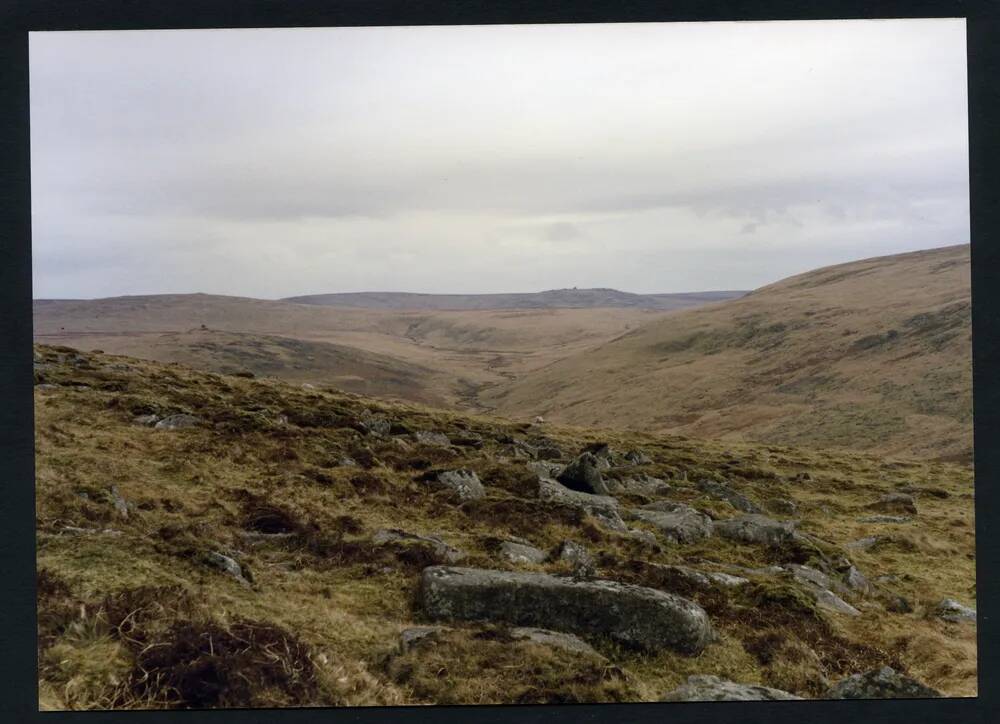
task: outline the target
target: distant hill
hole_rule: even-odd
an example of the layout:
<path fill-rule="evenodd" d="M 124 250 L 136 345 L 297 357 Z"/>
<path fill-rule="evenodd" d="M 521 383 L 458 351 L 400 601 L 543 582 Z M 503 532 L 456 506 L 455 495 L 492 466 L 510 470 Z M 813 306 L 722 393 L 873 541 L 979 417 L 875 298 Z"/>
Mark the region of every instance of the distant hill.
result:
<path fill-rule="evenodd" d="M 418 310 L 475 310 L 589 308 L 631 308 L 655 310 L 670 310 L 683 309 L 740 297 L 746 291 L 711 291 L 687 293 L 637 294 L 604 288 L 590 289 L 561 289 L 530 293 L 488 294 L 429 294 L 385 292 L 336 293 L 289 297 L 280 301 L 311 305 L 373 309 Z"/>
<path fill-rule="evenodd" d="M 766 286 L 738 299 L 668 315 L 598 347 L 568 357 L 485 392 L 480 399 L 502 414 L 519 416 L 540 415 L 561 423 L 677 432 L 704 437 L 868 450 L 924 457 L 970 459 L 972 440 L 970 246 L 963 245 L 864 260 L 820 269 Z"/>

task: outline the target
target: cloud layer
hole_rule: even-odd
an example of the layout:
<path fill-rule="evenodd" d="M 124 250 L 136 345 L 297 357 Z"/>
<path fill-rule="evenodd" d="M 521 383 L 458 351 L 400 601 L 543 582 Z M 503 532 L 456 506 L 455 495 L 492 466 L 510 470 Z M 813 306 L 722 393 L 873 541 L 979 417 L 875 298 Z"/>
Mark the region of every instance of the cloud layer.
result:
<path fill-rule="evenodd" d="M 871 255 L 968 242 L 968 164 L 964 22 L 959 20 L 805 22 L 39 33 L 31 35 L 32 191 L 35 296 L 65 298 L 196 291 L 266 297 L 319 292 L 381 290 L 448 292 L 534 291 L 567 286 L 606 286 L 644 293 L 754 287 L 817 266 Z"/>

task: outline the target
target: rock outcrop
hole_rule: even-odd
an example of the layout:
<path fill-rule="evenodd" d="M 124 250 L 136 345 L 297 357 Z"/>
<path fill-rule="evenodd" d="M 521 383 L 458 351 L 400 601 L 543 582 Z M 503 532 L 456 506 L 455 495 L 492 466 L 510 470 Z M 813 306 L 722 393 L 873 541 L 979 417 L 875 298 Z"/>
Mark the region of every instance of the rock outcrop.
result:
<path fill-rule="evenodd" d="M 713 640 L 713 631 L 707 615 L 699 605 L 680 596 L 642 587 L 610 581 L 584 581 L 538 573 L 519 573 L 468 568 L 433 566 L 423 571 L 419 593 L 420 606 L 425 615 L 434 620 L 474 620 L 503 622 L 518 626 L 538 627 L 587 636 L 604 636 L 628 647 L 649 651 L 668 649 L 687 654 L 698 654 Z"/>
<path fill-rule="evenodd" d="M 671 702 L 686 701 L 750 701 L 773 700 L 798 700 L 802 698 L 785 691 L 758 685 L 737 683 L 710 675 L 696 675 L 688 677 L 686 683 L 665 695 L 662 700 Z"/>

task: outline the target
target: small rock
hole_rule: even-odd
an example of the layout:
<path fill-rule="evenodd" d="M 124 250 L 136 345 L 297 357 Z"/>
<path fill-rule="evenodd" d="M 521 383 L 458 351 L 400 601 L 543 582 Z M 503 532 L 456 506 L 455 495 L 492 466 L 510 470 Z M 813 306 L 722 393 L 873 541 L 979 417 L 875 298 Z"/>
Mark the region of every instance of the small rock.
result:
<path fill-rule="evenodd" d="M 313 384 L 309 383 L 304 383 L 301 385 L 301 389 L 305 390 L 310 391 L 316 390 L 316 388 Z"/>
<path fill-rule="evenodd" d="M 669 512 L 658 510 L 643 509 L 633 510 L 632 514 L 639 520 L 652 524 L 666 537 L 674 543 L 691 543 L 710 537 L 713 531 L 713 522 L 708 516 L 689 506 L 681 504 L 674 504 L 674 509 Z"/>
<path fill-rule="evenodd" d="M 337 465 L 341 467 L 357 467 L 358 463 L 354 459 L 349 456 L 343 456 L 338 460 Z"/>
<path fill-rule="evenodd" d="M 726 484 L 713 480 L 706 479 L 699 482 L 697 486 L 699 490 L 715 498 L 726 501 L 736 509 L 746 513 L 758 514 L 763 512 L 759 507 L 747 498 Z"/>
<path fill-rule="evenodd" d="M 627 528 L 618 511 L 618 503 L 613 497 L 598 495 L 572 490 L 551 479 L 540 477 L 538 493 L 540 499 L 568 505 L 579 508 L 610 529 L 620 532 L 625 532 Z"/>
<path fill-rule="evenodd" d="M 824 698 L 833 699 L 871 699 L 928 698 L 940 697 L 941 693 L 909 677 L 900 674 L 890 667 L 886 666 L 880 669 L 850 676 L 833 685 L 827 692 Z"/>
<path fill-rule="evenodd" d="M 544 417 L 540 416 L 536 416 L 533 422 L 536 424 L 541 424 L 545 423 L 545 421 Z"/>
<path fill-rule="evenodd" d="M 599 462 L 602 458 L 588 452 L 584 452 L 567 466 L 556 478 L 558 482 L 571 489 L 581 492 L 599 495 L 608 495 L 609 491 L 600 471 Z"/>
<path fill-rule="evenodd" d="M 505 541 L 501 543 L 500 550 L 501 554 L 511 562 L 517 564 L 538 564 L 543 563 L 547 556 L 545 552 L 533 546 L 511 541 Z"/>
<path fill-rule="evenodd" d="M 630 450 L 625 453 L 623 457 L 626 462 L 632 465 L 647 465 L 652 463 L 652 461 L 644 452 L 637 450 Z"/>
<path fill-rule="evenodd" d="M 900 524 L 910 522 L 912 518 L 905 516 L 879 515 L 872 515 L 859 518 L 859 522 L 870 523 L 877 523 Z"/>
<path fill-rule="evenodd" d="M 661 479 L 644 474 L 617 480 L 613 479 L 605 481 L 611 493 L 627 493 L 651 496 L 668 495 L 672 490 L 671 486 Z"/>
<path fill-rule="evenodd" d="M 449 489 L 456 493 L 461 500 L 472 500 L 482 498 L 485 494 L 485 489 L 475 472 L 463 469 L 442 472 L 429 481 L 434 487 Z"/>
<path fill-rule="evenodd" d="M 440 634 L 451 629 L 443 626 L 416 626 L 407 628 L 400 632 L 399 641 L 399 650 L 402 655 L 413 649 L 418 643 L 434 639 Z"/>
<path fill-rule="evenodd" d="M 792 541 L 795 537 L 794 523 L 788 522 L 780 522 L 759 514 L 747 514 L 737 518 L 721 522 L 716 522 L 714 526 L 720 536 L 736 541 L 778 547 L 785 543 Z"/>
<path fill-rule="evenodd" d="M 59 389 L 59 386 L 54 384 L 48 383 L 41 383 L 34 386 L 34 389 L 40 391 L 54 391 Z"/>
<path fill-rule="evenodd" d="M 851 589 L 859 593 L 867 593 L 871 590 L 871 585 L 867 579 L 853 564 L 848 570 L 846 577 L 847 586 Z"/>
<path fill-rule="evenodd" d="M 537 644 L 601 658 L 600 654 L 591 646 L 576 636 L 571 634 L 530 627 L 518 627 L 510 630 L 510 634 L 514 639 L 530 641 Z"/>
<path fill-rule="evenodd" d="M 533 461 L 526 462 L 527 468 L 540 477 L 548 478 L 552 478 L 558 475 L 563 469 L 562 465 L 548 461 L 543 460 Z"/>
<path fill-rule="evenodd" d="M 941 619 L 952 622 L 961 622 L 966 621 L 973 622 L 977 622 L 977 610 L 963 605 L 953 599 L 943 599 L 937 606 L 934 613 Z"/>
<path fill-rule="evenodd" d="M 749 701 L 772 700 L 798 700 L 802 698 L 785 691 L 758 685 L 741 684 L 710 675 L 688 676 L 687 682 L 664 696 L 662 701 Z"/>
<path fill-rule="evenodd" d="M 183 429 L 197 427 L 200 422 L 198 418 L 192 415 L 186 414 L 174 414 L 166 417 L 155 423 L 155 429 L 164 430 L 170 430 Z"/>
<path fill-rule="evenodd" d="M 126 501 L 121 495 L 116 486 L 111 486 L 111 487 L 108 493 L 108 497 L 119 516 L 126 519 L 129 517 L 129 507 Z"/>
<path fill-rule="evenodd" d="M 413 438 L 417 443 L 427 445 L 448 447 L 451 444 L 450 439 L 445 435 L 439 432 L 429 431 L 417 431 L 412 434 Z"/>
<path fill-rule="evenodd" d="M 244 585 L 249 585 L 248 577 L 239 563 L 232 558 L 216 551 L 210 551 L 205 554 L 204 560 L 207 564 L 220 570 L 236 579 Z"/>
<path fill-rule="evenodd" d="M 649 531 L 635 528 L 631 528 L 626 531 L 626 535 L 631 538 L 636 540 L 650 548 L 656 550 L 661 550 L 661 547 L 655 535 Z"/>
<path fill-rule="evenodd" d="M 389 436 L 392 427 L 392 423 L 384 414 L 371 412 L 367 410 L 360 415 L 360 421 L 369 434 L 380 436 Z"/>
<path fill-rule="evenodd" d="M 149 414 L 147 415 L 142 415 L 138 416 L 133 419 L 133 424 L 142 426 L 151 427 L 157 423 L 160 419 L 158 415 L 154 414 Z"/>
<path fill-rule="evenodd" d="M 567 540 L 562 542 L 557 549 L 554 557 L 556 560 L 565 561 L 571 565 L 575 574 L 580 575 L 592 574 L 595 567 L 595 563 L 593 557 L 585 547 L 572 541 Z"/>
<path fill-rule="evenodd" d="M 853 616 L 858 616 L 862 613 L 832 592 L 826 589 L 814 590 L 817 606 L 826 610 L 837 613 Z"/>
<path fill-rule="evenodd" d="M 901 513 L 911 515 L 917 515 L 917 510 L 915 500 L 912 495 L 898 492 L 894 492 L 884 496 L 878 501 L 869 505 L 870 509 L 886 513 Z"/>
<path fill-rule="evenodd" d="M 860 550 L 865 551 L 869 550 L 877 545 L 882 541 L 886 540 L 885 536 L 869 536 L 847 543 L 845 547 L 852 550 Z"/>

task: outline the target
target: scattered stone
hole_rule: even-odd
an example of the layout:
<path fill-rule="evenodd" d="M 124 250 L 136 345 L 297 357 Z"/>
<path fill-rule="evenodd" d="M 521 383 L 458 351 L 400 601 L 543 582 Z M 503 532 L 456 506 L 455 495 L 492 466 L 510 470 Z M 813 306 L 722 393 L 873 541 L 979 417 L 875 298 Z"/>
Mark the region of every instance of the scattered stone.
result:
<path fill-rule="evenodd" d="M 536 416 L 533 422 L 536 424 L 544 424 L 545 420 L 543 416 Z"/>
<path fill-rule="evenodd" d="M 407 628 L 400 632 L 399 641 L 399 649 L 400 653 L 404 654 L 411 650 L 422 641 L 432 640 L 440 634 L 449 630 L 446 626 L 415 626 Z"/>
<path fill-rule="evenodd" d="M 726 501 L 736 509 L 746 513 L 757 514 L 764 512 L 757 505 L 728 485 L 714 480 L 704 479 L 697 484 L 698 489 L 714 498 Z"/>
<path fill-rule="evenodd" d="M 675 543 L 691 543 L 710 537 L 713 531 L 713 522 L 708 516 L 689 506 L 681 504 L 676 504 L 675 510 L 668 512 L 660 510 L 641 509 L 633 510 L 632 514 L 639 520 L 652 524 L 667 538 Z"/>
<path fill-rule="evenodd" d="M 482 498 L 485 494 L 485 489 L 475 472 L 463 469 L 442 472 L 428 481 L 432 485 L 439 488 L 449 489 L 456 493 L 461 500 L 472 500 Z"/>
<path fill-rule="evenodd" d="M 796 579 L 825 589 L 831 587 L 832 583 L 830 577 L 820 571 L 804 565 L 792 564 L 783 565 L 784 570 L 790 573 Z"/>
<path fill-rule="evenodd" d="M 392 423 L 384 414 L 370 412 L 366 410 L 360 416 L 360 421 L 369 434 L 381 436 L 387 436 L 391 433 Z"/>
<path fill-rule="evenodd" d="M 357 467 L 358 463 L 350 456 L 342 456 L 338 461 L 338 466 L 343 467 Z"/>
<path fill-rule="evenodd" d="M 554 556 L 555 560 L 565 561 L 571 565 L 576 575 L 589 575 L 593 573 L 595 568 L 594 558 L 585 547 L 572 541 L 567 540 L 562 542 L 557 549 Z"/>
<path fill-rule="evenodd" d="M 436 446 L 450 446 L 450 439 L 444 433 L 429 431 L 418 431 L 411 434 L 414 440 L 420 444 Z"/>
<path fill-rule="evenodd" d="M 205 563 L 220 570 L 234 578 L 244 585 L 249 585 L 248 575 L 243 569 L 241 565 L 234 559 L 217 551 L 210 551 L 203 556 Z"/>
<path fill-rule="evenodd" d="M 833 685 L 827 692 L 824 698 L 833 699 L 882 699 L 931 698 L 940 697 L 941 693 L 909 677 L 900 674 L 890 667 L 886 666 L 879 669 L 850 676 Z"/>
<path fill-rule="evenodd" d="M 562 465 L 548 461 L 541 460 L 537 461 L 530 461 L 526 464 L 529 470 L 535 473 L 540 477 L 548 478 L 552 478 L 558 475 L 563 469 Z"/>
<path fill-rule="evenodd" d="M 539 481 L 539 499 L 546 500 L 572 506 L 581 509 L 611 530 L 622 532 L 627 531 L 627 527 L 619 514 L 617 501 L 613 497 L 592 494 L 571 490 L 553 480 L 542 477 Z"/>
<path fill-rule="evenodd" d="M 661 479 L 644 474 L 617 480 L 613 479 L 605 481 L 611 493 L 628 493 L 652 496 L 667 495 L 672 491 L 671 486 Z"/>
<path fill-rule="evenodd" d="M 887 539 L 885 536 L 868 536 L 845 544 L 845 547 L 852 550 L 858 550 L 865 551 L 869 550 Z"/>
<path fill-rule="evenodd" d="M 684 566 L 663 564 L 647 562 L 646 565 L 681 581 L 688 585 L 701 590 L 709 590 L 719 588 L 733 588 L 747 584 L 749 580 L 743 577 L 720 572 L 704 571 Z"/>
<path fill-rule="evenodd" d="M 531 627 L 515 627 L 508 632 L 515 639 L 528 641 L 553 648 L 557 648 L 576 653 L 602 658 L 594 648 L 576 636 L 572 634 Z"/>
<path fill-rule="evenodd" d="M 871 585 L 867 579 L 853 564 L 848 570 L 846 576 L 846 583 L 849 588 L 859 593 L 865 594 L 871 591 Z"/>
<path fill-rule="evenodd" d="M 778 547 L 795 539 L 794 522 L 781 522 L 759 514 L 747 514 L 737 518 L 721 522 L 716 522 L 714 526 L 720 536 L 736 541 Z"/>
<path fill-rule="evenodd" d="M 313 391 L 317 389 L 316 388 L 313 384 L 308 383 L 304 383 L 301 385 L 301 389 L 309 391 Z"/>
<path fill-rule="evenodd" d="M 133 419 L 133 424 L 142 426 L 151 427 L 155 425 L 161 418 L 155 414 L 149 414 L 147 415 L 142 415 L 138 416 Z"/>
<path fill-rule="evenodd" d="M 900 524 L 909 522 L 913 519 L 907 516 L 877 515 L 872 515 L 859 518 L 859 522 L 870 523 L 879 523 Z"/>
<path fill-rule="evenodd" d="M 201 421 L 197 417 L 187 414 L 176 414 L 165 417 L 154 424 L 155 429 L 166 430 L 170 430 L 183 429 L 197 427 Z"/>
<path fill-rule="evenodd" d="M 119 516 L 126 519 L 129 517 L 129 505 L 119 491 L 116 486 L 112 486 L 108 492 L 109 501 L 111 502 Z"/>
<path fill-rule="evenodd" d="M 500 552 L 504 556 L 511 562 L 517 564 L 539 564 L 545 561 L 547 554 L 543 551 L 533 546 L 513 541 L 503 541 L 500 546 Z"/>
<path fill-rule="evenodd" d="M 829 590 L 825 589 L 819 589 L 814 591 L 816 602 L 818 607 L 833 612 L 853 616 L 858 616 L 862 613 Z"/>
<path fill-rule="evenodd" d="M 371 539 L 373 545 L 380 546 L 396 543 L 406 543 L 413 542 L 423 544 L 430 548 L 437 560 L 451 564 L 460 562 L 466 557 L 465 553 L 446 543 L 441 539 L 435 536 L 429 536 L 409 533 L 399 529 L 383 529 L 376 532 Z"/>
<path fill-rule="evenodd" d="M 661 701 L 748 701 L 771 700 L 798 700 L 802 698 L 788 692 L 759 685 L 740 684 L 711 675 L 696 675 L 688 677 L 686 683 L 665 695 Z"/>
<path fill-rule="evenodd" d="M 587 581 L 544 574 L 433 566 L 423 570 L 418 600 L 424 613 L 433 619 L 483 620 L 503 622 L 518 626 L 532 626 L 590 636 L 606 636 L 626 646 L 651 651 L 669 649 L 692 655 L 701 652 L 713 638 L 712 627 L 704 610 L 694 602 L 673 594 L 614 581 Z"/>
<path fill-rule="evenodd" d="M 567 466 L 556 478 L 558 482 L 575 491 L 599 495 L 608 495 L 609 491 L 599 468 L 599 457 L 589 452 L 584 452 Z"/>
<path fill-rule="evenodd" d="M 636 540 L 652 549 L 661 550 L 661 547 L 655 535 L 649 531 L 641 529 L 632 528 L 626 531 L 626 535 L 631 538 Z"/>
<path fill-rule="evenodd" d="M 792 500 L 784 498 L 768 498 L 764 504 L 765 508 L 771 513 L 779 515 L 794 516 L 797 512 L 797 504 Z"/>
<path fill-rule="evenodd" d="M 953 599 L 943 599 L 937 606 L 934 613 L 943 620 L 953 622 L 961 622 L 966 621 L 977 622 L 977 610 L 963 605 Z"/>
<path fill-rule="evenodd" d="M 624 454 L 623 459 L 628 463 L 632 465 L 647 465 L 653 462 L 644 452 L 637 450 L 629 450 Z"/>
<path fill-rule="evenodd" d="M 915 500 L 912 495 L 895 491 L 884 496 L 878 501 L 869 505 L 870 509 L 885 513 L 901 513 L 911 515 L 917 515 L 917 510 Z"/>

